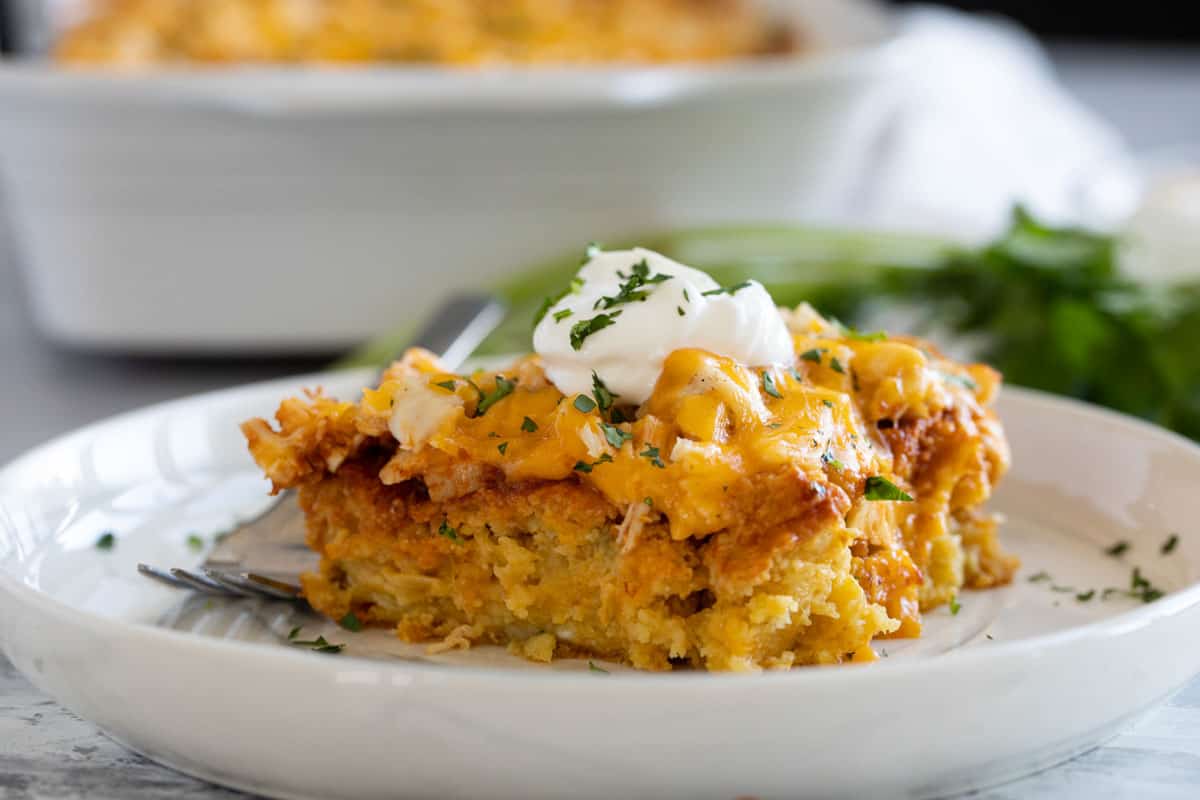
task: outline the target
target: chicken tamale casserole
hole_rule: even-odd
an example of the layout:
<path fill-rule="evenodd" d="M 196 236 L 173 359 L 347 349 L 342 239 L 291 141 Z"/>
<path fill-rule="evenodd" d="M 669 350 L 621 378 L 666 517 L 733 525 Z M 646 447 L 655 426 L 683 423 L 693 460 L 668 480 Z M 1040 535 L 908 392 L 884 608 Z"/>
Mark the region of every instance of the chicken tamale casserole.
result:
<path fill-rule="evenodd" d="M 412 349 L 354 403 L 316 393 L 282 402 L 274 426 L 259 418 L 243 424 L 252 455 L 277 489 L 299 488 L 311 547 L 321 555 L 320 571 L 302 578 L 311 606 L 336 620 L 348 614 L 440 649 L 492 642 L 536 661 L 579 656 L 613 660 L 651 671 L 678 668 L 743 671 L 874 660 L 874 638 L 920 636 L 924 611 L 955 602 L 958 592 L 1009 583 L 1018 562 L 998 545 L 997 519 L 982 508 L 1010 461 L 1003 430 L 991 407 L 1001 376 L 986 366 L 954 363 L 920 340 L 851 331 L 805 307 L 780 311 L 756 281 L 720 287 L 708 275 L 646 250 L 592 251 L 573 284 L 548 304 L 534 334 L 534 352 L 499 370 L 453 375 L 429 352 Z"/>
<path fill-rule="evenodd" d="M 746 0 L 97 0 L 92 15 L 63 35 L 54 52 L 59 62 L 133 67 L 178 63 L 420 63 L 454 65 L 625 62 L 652 63 L 708 61 L 783 52 L 794 49 L 796 35 L 766 17 L 759 5 Z"/>

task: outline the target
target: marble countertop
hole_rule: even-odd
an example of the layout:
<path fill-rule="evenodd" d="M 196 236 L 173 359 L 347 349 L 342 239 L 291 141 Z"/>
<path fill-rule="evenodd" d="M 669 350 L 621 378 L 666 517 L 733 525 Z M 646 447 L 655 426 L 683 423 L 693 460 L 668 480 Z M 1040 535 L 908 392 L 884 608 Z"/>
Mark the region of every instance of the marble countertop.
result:
<path fill-rule="evenodd" d="M 23 304 L 23 292 L 0 212 L 0 365 L 7 385 L 0 395 L 0 420 L 20 420 L 20 424 L 0 424 L 0 463 L 57 433 L 127 409 L 199 391 L 311 370 L 320 360 L 178 362 L 83 355 L 59 350 L 39 338 Z M 40 693 L 0 655 L 0 800 L 143 798 L 192 798 L 204 800 L 245 797 L 158 766 L 110 741 L 93 726 Z M 1200 797 L 1200 683 L 1200 678 L 1103 746 L 1057 768 L 973 796 L 990 800 L 1026 798 L 1181 800 Z M 1066 85 L 1119 128 L 1135 147 L 1146 148 L 1200 140 L 1200 52 L 1059 44 L 1050 51 Z"/>

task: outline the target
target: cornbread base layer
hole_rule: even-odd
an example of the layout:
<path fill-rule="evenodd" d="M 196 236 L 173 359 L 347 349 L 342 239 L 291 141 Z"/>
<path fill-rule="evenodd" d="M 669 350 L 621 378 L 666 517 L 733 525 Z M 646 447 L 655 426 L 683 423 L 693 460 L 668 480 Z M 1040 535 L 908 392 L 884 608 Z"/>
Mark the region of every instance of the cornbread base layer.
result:
<path fill-rule="evenodd" d="M 307 597 L 316 609 L 336 620 L 351 611 L 364 622 L 393 624 L 402 638 L 413 641 L 438 640 L 446 648 L 482 641 L 504 644 L 532 660 L 549 661 L 553 656 L 590 655 L 662 670 L 681 663 L 722 670 L 832 663 L 870 656 L 861 649 L 873 636 L 896 627 L 881 607 L 869 603 L 852 573 L 851 533 L 828 500 L 815 501 L 802 517 L 776 530 L 775 537 L 794 539 L 792 545 L 757 560 L 762 550 L 749 551 L 740 572 L 754 574 L 717 586 L 709 577 L 711 563 L 738 558 L 727 549 L 734 535 L 671 541 L 664 524 L 647 524 L 631 548 L 623 551 L 618 533 L 623 514 L 594 490 L 571 481 L 482 489 L 447 506 L 433 502 L 413 485 L 384 486 L 377 478 L 378 465 L 346 464 L 335 475 L 300 490 L 309 525 L 309 544 L 323 555 L 320 574 L 303 578 Z"/>

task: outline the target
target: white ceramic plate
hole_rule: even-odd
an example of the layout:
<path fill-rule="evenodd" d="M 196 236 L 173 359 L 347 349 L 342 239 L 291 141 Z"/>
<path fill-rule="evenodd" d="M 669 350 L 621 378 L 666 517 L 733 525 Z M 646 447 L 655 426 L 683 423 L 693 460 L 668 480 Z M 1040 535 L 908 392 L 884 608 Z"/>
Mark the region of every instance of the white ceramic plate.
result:
<path fill-rule="evenodd" d="M 249 415 L 269 413 L 281 397 L 318 381 L 335 393 L 352 395 L 370 376 L 358 371 L 263 384 L 160 405 L 89 427 L 32 452 L 0 472 L 0 643 L 17 666 L 42 688 L 125 743 L 155 760 L 219 783 L 280 797 L 770 797 L 940 794 L 994 783 L 1057 762 L 1094 745 L 1200 670 L 1200 534 L 1194 522 L 1200 448 L 1152 426 L 1072 402 L 1008 388 L 1000 401 L 1016 462 L 994 504 L 1010 516 L 1003 537 L 1026 564 L 1013 587 L 963 595 L 961 613 L 934 612 L 920 641 L 882 643 L 877 664 L 760 675 L 640 674 L 606 664 L 607 675 L 576 661 L 535 668 L 492 648 L 433 658 L 380 632 L 352 634 L 278 606 L 192 602 L 135 575 L 136 561 L 185 565 L 201 558 L 186 545 L 193 532 L 209 537 L 262 505 L 264 486 L 244 450 L 236 424 Z M 1104 587 L 1128 587 L 1133 566 L 1169 594 L 1152 604 L 1101 595 Z M 319 655 L 284 643 L 294 624 L 348 646 L 342 655 Z M 116 548 L 104 553 L 93 545 L 105 529 L 117 532 Z M 1132 544 L 1120 559 L 1103 552 L 1118 539 Z M 1159 547 L 1174 532 L 1179 546 L 1164 556 Z M 1029 582 L 1044 570 L 1053 580 Z"/>

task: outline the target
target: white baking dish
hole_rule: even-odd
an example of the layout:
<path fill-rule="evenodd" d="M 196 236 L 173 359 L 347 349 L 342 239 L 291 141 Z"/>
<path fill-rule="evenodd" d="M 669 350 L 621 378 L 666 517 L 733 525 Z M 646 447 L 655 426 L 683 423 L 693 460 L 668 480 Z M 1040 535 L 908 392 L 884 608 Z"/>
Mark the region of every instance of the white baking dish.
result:
<path fill-rule="evenodd" d="M 851 0 L 781 2 L 821 38 L 821 53 L 701 67 L 456 71 L 434 68 L 177 70 L 138 75 L 69 72 L 35 62 L 0 67 L 0 172 L 36 319 L 53 339 L 76 346 L 143 351 L 296 351 L 343 347 L 386 328 L 456 288 L 485 286 L 508 270 L 589 240 L 676 225 L 820 217 L 856 181 L 861 154 L 883 122 L 889 78 L 904 61 L 880 17 Z"/>

